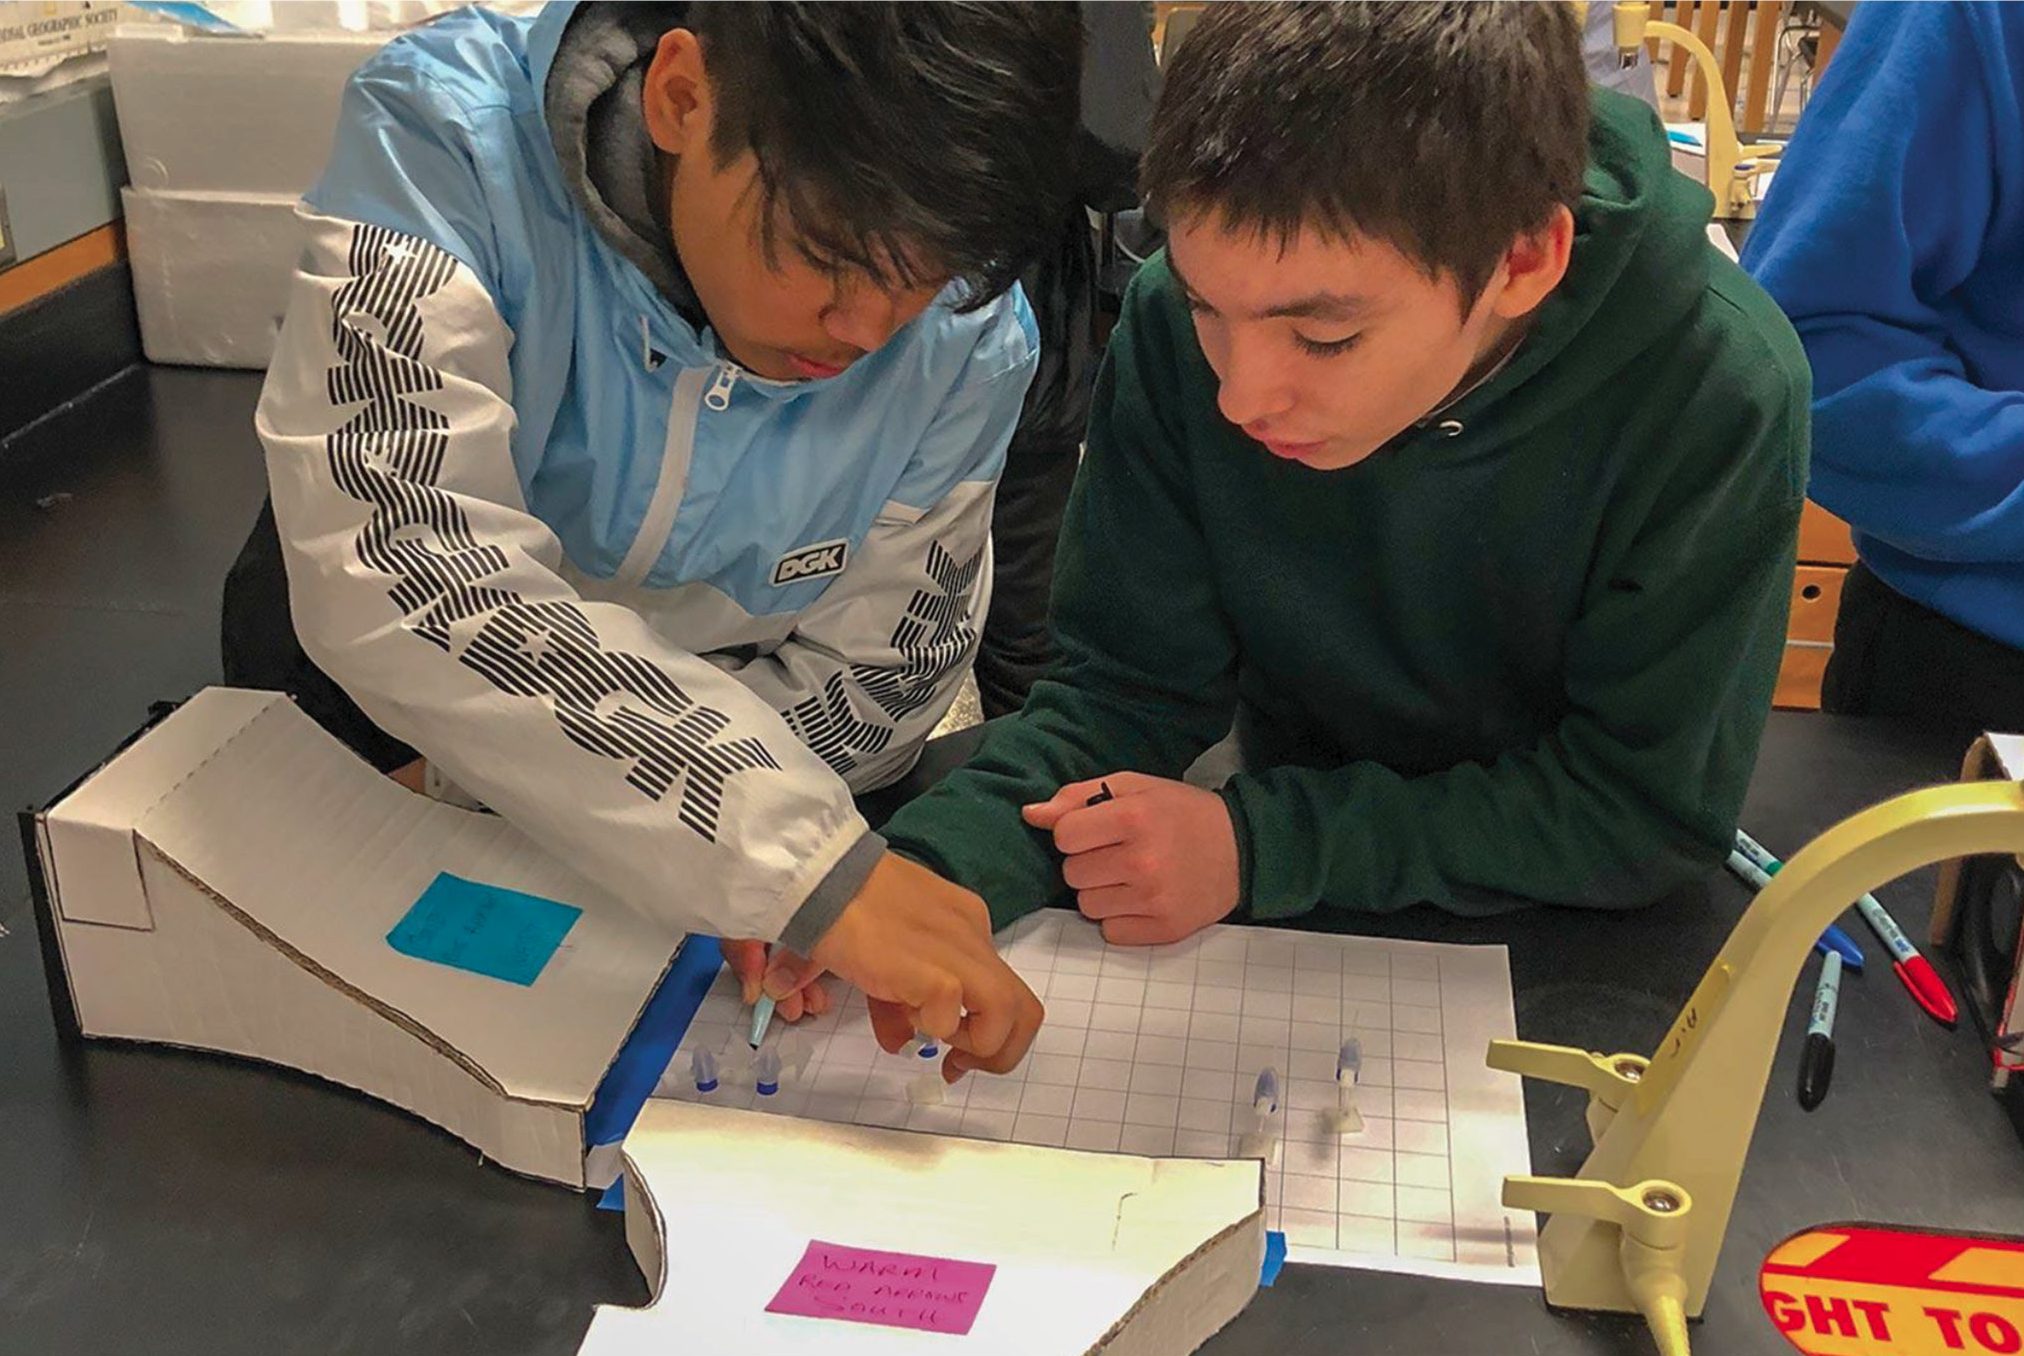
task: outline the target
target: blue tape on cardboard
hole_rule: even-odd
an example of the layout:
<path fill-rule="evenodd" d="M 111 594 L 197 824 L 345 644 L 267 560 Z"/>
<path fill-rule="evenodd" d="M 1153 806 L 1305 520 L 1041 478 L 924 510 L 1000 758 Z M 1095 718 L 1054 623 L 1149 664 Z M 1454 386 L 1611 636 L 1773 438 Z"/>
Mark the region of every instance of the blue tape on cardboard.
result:
<path fill-rule="evenodd" d="M 627 1040 L 597 1089 L 583 1124 L 586 1148 L 616 1142 L 625 1137 L 668 1065 L 722 965 L 722 949 L 716 938 L 693 935 L 686 938 Z"/>
<path fill-rule="evenodd" d="M 583 911 L 578 907 L 441 872 L 386 937 L 390 946 L 406 955 L 525 986 L 533 985 Z"/>
<path fill-rule="evenodd" d="M 1285 1262 L 1287 1253 L 1287 1239 L 1282 1231 L 1268 1231 L 1266 1235 L 1266 1247 L 1261 1271 L 1260 1286 L 1268 1288 L 1273 1286 Z"/>

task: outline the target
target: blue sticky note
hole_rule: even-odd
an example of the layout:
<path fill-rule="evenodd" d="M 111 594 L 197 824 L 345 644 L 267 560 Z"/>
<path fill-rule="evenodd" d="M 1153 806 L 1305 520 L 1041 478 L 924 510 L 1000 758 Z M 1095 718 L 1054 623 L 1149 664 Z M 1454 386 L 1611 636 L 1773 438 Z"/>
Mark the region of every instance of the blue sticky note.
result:
<path fill-rule="evenodd" d="M 533 984 L 582 913 L 582 909 L 524 893 L 440 873 L 386 938 L 390 946 L 406 955 L 526 986 Z"/>
<path fill-rule="evenodd" d="M 1260 1286 L 1269 1288 L 1273 1286 L 1285 1262 L 1287 1253 L 1287 1243 L 1284 1233 L 1280 1231 L 1268 1231 L 1266 1235 L 1266 1247 L 1261 1272 Z"/>

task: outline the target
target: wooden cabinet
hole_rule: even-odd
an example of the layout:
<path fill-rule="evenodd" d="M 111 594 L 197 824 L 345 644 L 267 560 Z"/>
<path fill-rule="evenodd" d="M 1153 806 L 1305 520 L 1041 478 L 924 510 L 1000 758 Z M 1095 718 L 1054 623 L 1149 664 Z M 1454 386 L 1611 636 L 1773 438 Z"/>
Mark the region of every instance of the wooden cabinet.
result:
<path fill-rule="evenodd" d="M 1783 709 L 1818 710 L 1821 684 L 1830 650 L 1846 571 L 1856 558 L 1850 530 L 1847 525 L 1810 501 L 1804 507 L 1799 535 L 1799 566 L 1794 580 L 1786 647 L 1774 696 L 1774 705 Z"/>
<path fill-rule="evenodd" d="M 1845 567 L 1855 564 L 1856 556 L 1850 529 L 1847 524 L 1809 500 L 1804 505 L 1799 533 L 1799 561 L 1803 564 L 1831 565 Z"/>

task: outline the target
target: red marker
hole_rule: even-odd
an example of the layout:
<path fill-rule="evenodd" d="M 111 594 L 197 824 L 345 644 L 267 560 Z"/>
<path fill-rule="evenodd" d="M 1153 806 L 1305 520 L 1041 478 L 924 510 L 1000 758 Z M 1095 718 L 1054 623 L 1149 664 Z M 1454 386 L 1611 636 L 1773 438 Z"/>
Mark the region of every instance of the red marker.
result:
<path fill-rule="evenodd" d="M 1855 905 L 1892 957 L 1894 971 L 1919 1005 L 1938 1021 L 1950 1026 L 1956 1023 L 1958 1015 L 1955 1000 L 1931 964 L 1914 948 L 1898 925 L 1872 895 L 1864 894 Z M 1732 856 L 1732 868 L 1739 856 L 1745 865 L 1754 864 L 1768 874 L 1777 872 L 1780 864 L 1768 851 L 1739 829 L 1735 836 L 1736 851 Z"/>
<path fill-rule="evenodd" d="M 1919 1005 L 1938 1021 L 1951 1026 L 1957 1021 L 1958 1012 L 1955 1000 L 1931 964 L 1913 946 L 1895 921 L 1872 895 L 1865 894 L 1856 902 L 1859 912 L 1891 954 L 1895 972 Z"/>

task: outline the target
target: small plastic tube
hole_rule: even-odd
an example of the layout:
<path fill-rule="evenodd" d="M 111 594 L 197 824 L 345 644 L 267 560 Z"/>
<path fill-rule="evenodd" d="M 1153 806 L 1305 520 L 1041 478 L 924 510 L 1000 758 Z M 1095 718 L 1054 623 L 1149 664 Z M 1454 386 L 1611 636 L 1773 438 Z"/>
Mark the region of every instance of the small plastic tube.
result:
<path fill-rule="evenodd" d="M 768 1047 L 759 1051 L 754 1064 L 754 1074 L 756 1090 L 760 1096 L 772 1096 L 778 1092 L 781 1072 L 781 1059 L 776 1049 Z"/>
<path fill-rule="evenodd" d="M 1356 1103 L 1356 1092 L 1360 1078 L 1362 1063 L 1362 1047 L 1359 1039 L 1352 1037 L 1343 1042 L 1339 1050 L 1336 1074 L 1337 1094 L 1337 1107 L 1331 1119 L 1334 1130 L 1339 1135 L 1358 1135 L 1364 1132 L 1364 1119 Z"/>
<path fill-rule="evenodd" d="M 780 1039 L 777 1047 L 780 1053 L 784 1072 L 797 1078 L 803 1075 L 814 1054 L 815 1044 L 807 1034 L 798 1028 L 790 1028 Z"/>
<path fill-rule="evenodd" d="M 1363 1055 L 1360 1039 L 1353 1036 L 1344 1041 L 1340 1047 L 1336 1069 L 1336 1081 L 1340 1087 L 1355 1087 L 1360 1080 Z"/>
<path fill-rule="evenodd" d="M 718 1086 L 718 1076 L 717 1063 L 714 1055 L 707 1050 L 698 1048 L 692 1052 L 692 1071 L 697 1091 L 705 1094 L 715 1091 Z"/>
<path fill-rule="evenodd" d="M 1256 1081 L 1254 1092 L 1253 1108 L 1261 1118 L 1275 1114 L 1279 1105 L 1279 1081 L 1275 1070 L 1269 1067 L 1260 1072 Z"/>

